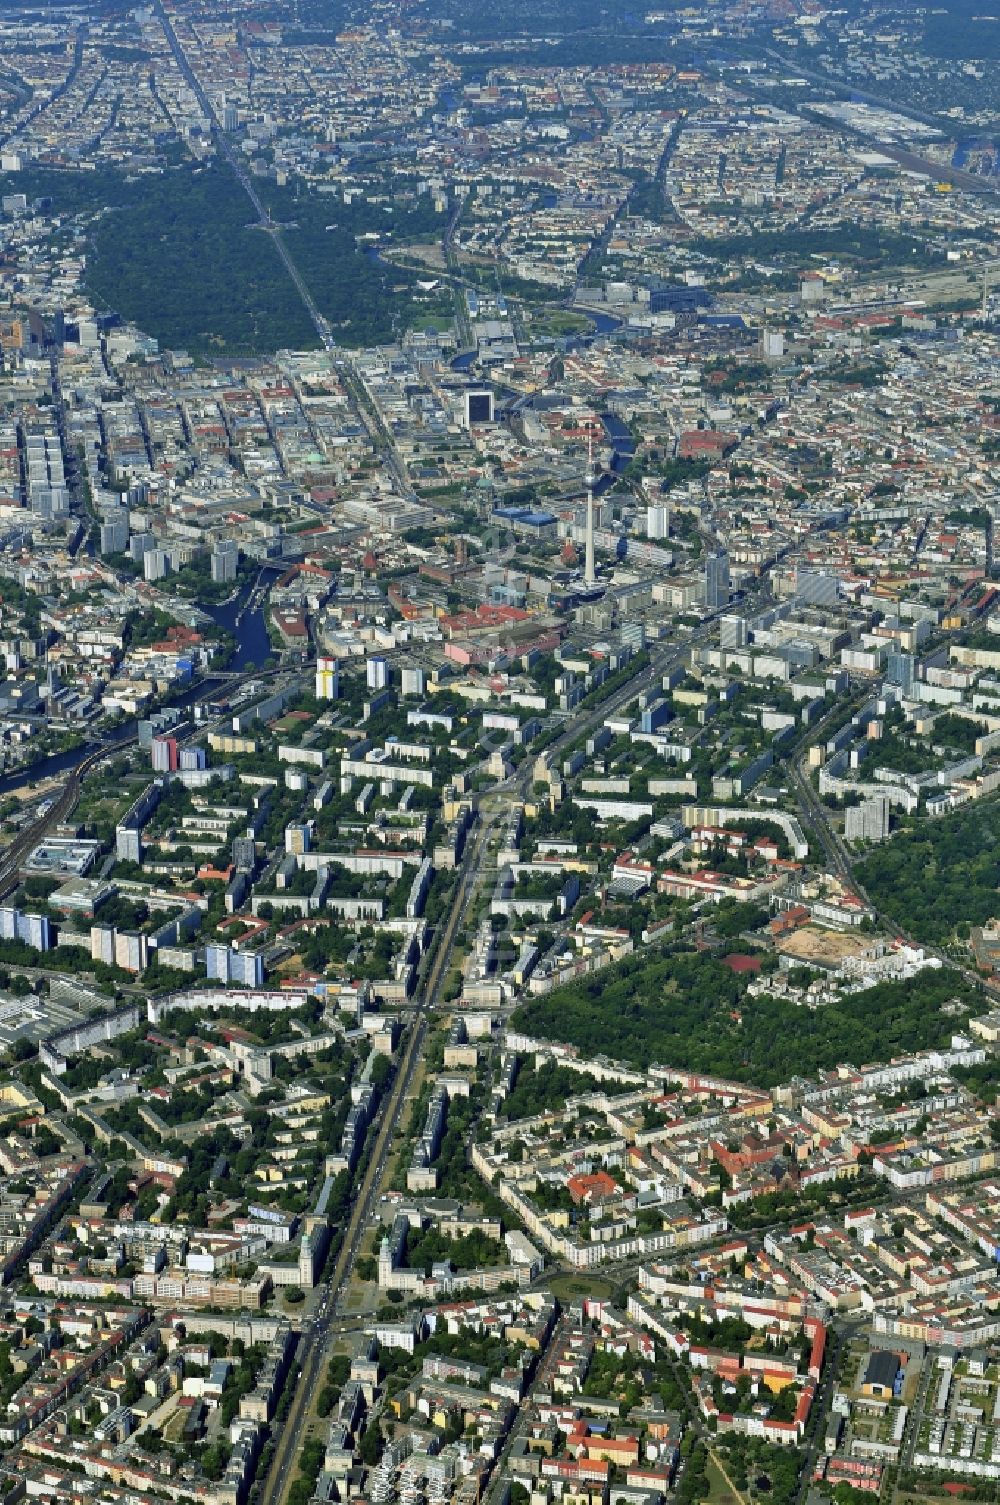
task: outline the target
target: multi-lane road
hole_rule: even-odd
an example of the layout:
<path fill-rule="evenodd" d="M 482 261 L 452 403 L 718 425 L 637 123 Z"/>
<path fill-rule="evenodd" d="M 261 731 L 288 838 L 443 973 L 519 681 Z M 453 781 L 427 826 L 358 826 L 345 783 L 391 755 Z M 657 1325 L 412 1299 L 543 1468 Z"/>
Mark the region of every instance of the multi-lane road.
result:
<path fill-rule="evenodd" d="M 312 1322 L 305 1327 L 300 1346 L 300 1373 L 289 1411 L 276 1441 L 275 1457 L 262 1494 L 263 1505 L 279 1505 L 293 1476 L 295 1464 L 308 1423 L 314 1396 L 340 1333 L 336 1318 L 338 1305 L 350 1281 L 355 1260 L 383 1183 L 392 1141 L 421 1052 L 429 1011 L 437 1004 L 458 936 L 481 874 L 496 818 L 491 815 L 475 825 L 463 855 L 456 891 L 419 992 L 399 1065 L 377 1121 L 374 1143 L 370 1146 L 333 1270 Z"/>
<path fill-rule="evenodd" d="M 338 1307 L 350 1282 L 354 1263 L 380 1194 L 392 1143 L 421 1052 L 430 1013 L 436 1006 L 473 898 L 486 869 L 494 835 L 510 802 L 524 797 L 532 782 L 534 758 L 528 757 L 515 775 L 486 791 L 480 815 L 466 844 L 454 897 L 419 988 L 400 1062 L 379 1117 L 334 1267 L 313 1321 L 307 1325 L 300 1344 L 300 1373 L 289 1411 L 276 1441 L 275 1457 L 262 1493 L 262 1505 L 280 1505 L 294 1473 L 295 1464 L 308 1424 L 314 1396 L 339 1336 Z M 564 728 L 546 750 L 551 758 L 601 724 L 605 717 L 650 687 L 683 657 L 712 627 L 708 622 L 693 635 L 654 650 L 649 664 L 607 697 L 567 718 Z"/>
<path fill-rule="evenodd" d="M 336 348 L 329 322 L 323 315 L 291 253 L 280 226 L 274 223 L 246 167 L 235 151 L 218 118 L 214 105 L 206 93 L 178 35 L 160 0 L 156 0 L 155 10 L 179 69 L 211 124 L 223 157 L 252 204 L 257 216 L 257 228 L 270 237 L 325 350 L 331 354 Z M 413 489 L 404 464 L 391 435 L 376 417 L 370 416 L 356 389 L 351 391 L 351 396 L 375 449 L 381 454 L 404 496 L 413 497 Z M 350 375 L 346 385 L 361 388 L 360 380 L 352 364 L 342 361 L 340 366 Z"/>
<path fill-rule="evenodd" d="M 261 1505 L 281 1505 L 292 1478 L 311 1415 L 314 1396 L 323 1383 L 325 1368 L 346 1327 L 339 1308 L 380 1194 L 393 1141 L 421 1055 L 430 1015 L 437 1006 L 478 887 L 486 875 L 496 833 L 509 806 L 528 793 L 534 774 L 534 756 L 527 757 L 514 775 L 487 790 L 460 864 L 455 893 L 430 955 L 407 1027 L 401 1058 L 379 1115 L 329 1281 L 321 1291 L 318 1304 L 300 1339 L 298 1378 L 287 1417 L 276 1435 L 273 1464 L 261 1490 Z M 550 761 L 601 725 L 606 717 L 654 686 L 711 632 L 714 624 L 708 620 L 693 633 L 651 648 L 649 662 L 610 694 L 570 714 L 546 751 Z M 0 857 L 0 894 L 12 886 L 22 859 L 52 825 L 66 818 L 76 802 L 83 778 L 98 762 L 129 744 L 119 743 L 93 751 L 71 772 L 63 789 L 45 815 L 17 837 Z M 851 860 L 829 822 L 826 811 L 794 755 L 788 762 L 789 774 L 805 820 L 822 847 L 832 871 L 856 888 Z"/>
<path fill-rule="evenodd" d="M 239 159 L 218 120 L 215 109 L 190 62 L 173 25 L 162 4 L 157 0 L 155 11 L 180 71 L 212 126 L 218 143 L 227 163 L 252 204 L 258 216 L 258 227 L 272 238 L 279 255 L 320 338 L 326 347 L 329 343 L 330 331 L 290 253 L 278 226 L 274 226 L 269 212 L 261 200 L 247 169 Z"/>

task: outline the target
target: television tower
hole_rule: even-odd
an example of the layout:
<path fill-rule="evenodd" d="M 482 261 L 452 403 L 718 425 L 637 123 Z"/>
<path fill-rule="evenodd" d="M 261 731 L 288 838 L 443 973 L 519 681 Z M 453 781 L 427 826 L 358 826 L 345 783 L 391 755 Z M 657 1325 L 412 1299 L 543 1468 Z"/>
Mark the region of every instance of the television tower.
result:
<path fill-rule="evenodd" d="M 595 480 L 593 464 L 592 431 L 588 431 L 588 465 L 586 478 L 587 498 L 584 581 L 586 585 L 593 586 L 596 582 L 594 550 L 594 524 L 593 491 Z"/>

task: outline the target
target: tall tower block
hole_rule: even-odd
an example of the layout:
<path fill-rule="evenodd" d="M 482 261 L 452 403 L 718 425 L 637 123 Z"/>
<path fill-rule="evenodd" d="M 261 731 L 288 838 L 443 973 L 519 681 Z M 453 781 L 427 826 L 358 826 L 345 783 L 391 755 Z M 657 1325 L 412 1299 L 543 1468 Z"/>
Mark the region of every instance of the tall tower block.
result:
<path fill-rule="evenodd" d="M 592 436 L 588 434 L 588 466 L 586 478 L 587 498 L 584 581 L 589 587 L 596 583 L 594 547 L 594 509 L 593 494 L 595 479 L 593 464 Z"/>

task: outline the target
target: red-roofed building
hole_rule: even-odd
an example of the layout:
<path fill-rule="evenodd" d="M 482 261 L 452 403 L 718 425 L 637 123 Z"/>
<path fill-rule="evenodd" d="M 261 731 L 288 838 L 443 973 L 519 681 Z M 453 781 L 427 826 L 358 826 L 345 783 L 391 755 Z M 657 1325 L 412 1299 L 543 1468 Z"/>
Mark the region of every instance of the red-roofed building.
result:
<path fill-rule="evenodd" d="M 805 906 L 798 904 L 779 914 L 769 922 L 768 929 L 772 935 L 780 935 L 796 929 L 810 921 L 810 912 Z"/>
<path fill-rule="evenodd" d="M 303 647 L 308 641 L 308 631 L 304 613 L 300 611 L 276 610 L 272 612 L 272 620 L 283 640 L 292 646 Z"/>
<path fill-rule="evenodd" d="M 530 613 L 519 608 L 484 604 L 473 610 L 463 611 L 440 619 L 440 627 L 446 638 L 483 632 L 497 631 L 530 619 Z"/>
<path fill-rule="evenodd" d="M 639 1461 L 640 1446 L 638 1439 L 632 1436 L 620 1437 L 604 1437 L 597 1436 L 587 1439 L 587 1460 L 605 1460 L 623 1468 Z"/>
<path fill-rule="evenodd" d="M 677 457 L 681 459 L 694 458 L 721 458 L 728 454 L 738 446 L 739 435 L 720 431 L 695 429 L 683 432 L 680 436 L 677 447 Z"/>
<path fill-rule="evenodd" d="M 566 1184 L 572 1200 L 578 1205 L 599 1205 L 614 1200 L 620 1193 L 620 1189 L 612 1177 L 602 1170 L 591 1174 L 580 1174 L 570 1177 Z"/>

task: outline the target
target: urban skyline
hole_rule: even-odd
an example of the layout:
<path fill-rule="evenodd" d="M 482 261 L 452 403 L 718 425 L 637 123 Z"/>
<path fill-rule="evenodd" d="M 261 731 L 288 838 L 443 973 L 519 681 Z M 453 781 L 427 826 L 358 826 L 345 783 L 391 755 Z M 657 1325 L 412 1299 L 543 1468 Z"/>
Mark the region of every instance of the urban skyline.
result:
<path fill-rule="evenodd" d="M 972 0 L 676 4 L 472 7 L 459 0 L 160 0 L 135 8 L 0 6 L 0 1212 L 0 1493 L 77 1505 L 861 1505 L 995 1498 L 1000 1473 L 1000 616 L 994 538 L 1000 498 L 1000 26 Z"/>

